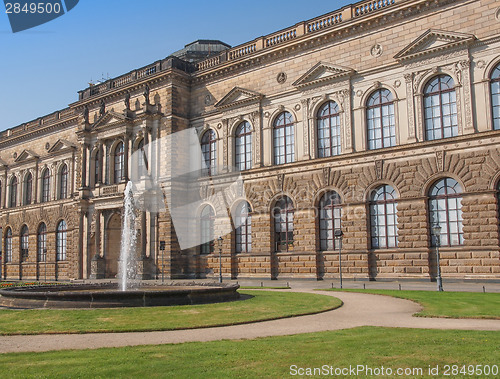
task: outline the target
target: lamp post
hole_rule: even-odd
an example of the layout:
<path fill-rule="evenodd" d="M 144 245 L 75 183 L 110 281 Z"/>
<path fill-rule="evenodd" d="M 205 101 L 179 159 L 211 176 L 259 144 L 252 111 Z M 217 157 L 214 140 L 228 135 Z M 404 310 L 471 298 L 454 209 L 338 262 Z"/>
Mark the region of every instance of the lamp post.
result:
<path fill-rule="evenodd" d="M 217 242 L 218 240 L 219 256 L 219 283 L 221 283 L 223 282 L 222 275 L 222 244 L 223 240 L 221 236 L 219 236 Z"/>
<path fill-rule="evenodd" d="M 440 254 L 439 250 L 440 244 L 440 237 L 442 228 L 439 224 L 435 224 L 432 228 L 433 235 L 435 236 L 436 249 L 437 271 L 437 290 L 440 292 L 444 291 L 443 290 L 441 273 L 440 262 Z"/>
<path fill-rule="evenodd" d="M 334 234 L 335 239 L 339 241 L 339 271 L 340 285 L 340 289 L 344 288 L 343 287 L 342 278 L 342 261 L 341 257 L 342 249 L 342 245 L 343 233 L 341 229 L 335 229 Z"/>

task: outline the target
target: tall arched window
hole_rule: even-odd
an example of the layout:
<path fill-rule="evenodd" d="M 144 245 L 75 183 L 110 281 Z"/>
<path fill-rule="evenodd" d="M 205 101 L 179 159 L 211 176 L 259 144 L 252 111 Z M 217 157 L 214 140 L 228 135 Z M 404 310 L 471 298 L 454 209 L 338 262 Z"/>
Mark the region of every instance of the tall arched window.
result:
<path fill-rule="evenodd" d="M 236 213 L 234 222 L 236 227 L 235 234 L 235 249 L 236 253 L 251 253 L 251 244 L 252 240 L 251 235 L 251 208 L 248 202 L 244 201 L 239 204 L 236 209 Z"/>
<path fill-rule="evenodd" d="M 203 209 L 201 213 L 201 235 L 202 241 L 201 250 L 201 254 L 209 254 L 214 252 L 214 226 L 215 214 L 213 209 L 210 205 L 206 205 Z"/>
<path fill-rule="evenodd" d="M 285 196 L 276 202 L 273 213 L 274 221 L 276 252 L 283 252 L 292 251 L 294 246 L 294 208 L 293 203 L 289 197 Z"/>
<path fill-rule="evenodd" d="M 12 230 L 9 226 L 6 231 L 5 238 L 5 263 L 12 262 Z"/>
<path fill-rule="evenodd" d="M 287 163 L 291 163 L 295 161 L 294 146 L 294 122 L 292 114 L 288 112 L 282 112 L 276 119 L 274 123 L 273 135 L 274 145 L 274 164 L 278 165 Z"/>
<path fill-rule="evenodd" d="M 339 247 L 335 238 L 334 231 L 337 229 L 341 229 L 341 199 L 337 192 L 333 191 L 326 192 L 321 198 L 319 203 L 320 243 L 320 248 L 322 251 L 333 250 L 337 250 Z"/>
<path fill-rule="evenodd" d="M 371 196 L 370 207 L 371 239 L 371 246 L 373 249 L 386 248 L 392 248 L 397 247 L 398 243 L 397 212 L 397 193 L 391 186 L 383 185 L 373 191 Z"/>
<path fill-rule="evenodd" d="M 101 172 L 100 156 L 100 152 L 101 151 L 97 150 L 94 157 L 94 185 L 97 185 L 99 182 L 100 184 Z"/>
<path fill-rule="evenodd" d="M 18 182 L 17 177 L 14 176 L 11 180 L 10 183 L 10 190 L 9 203 L 9 207 L 12 208 L 17 206 L 17 196 Z"/>
<path fill-rule="evenodd" d="M 42 223 L 39 227 L 37 235 L 37 261 L 40 262 L 44 262 L 46 261 L 47 251 L 47 231 L 45 223 Z"/>
<path fill-rule="evenodd" d="M 66 164 L 64 164 L 61 169 L 60 171 L 59 184 L 59 199 L 63 199 L 67 198 L 68 192 L 68 169 Z"/>
<path fill-rule="evenodd" d="M 318 154 L 320 158 L 333 156 L 341 154 L 340 116 L 339 111 L 339 107 L 337 103 L 332 101 L 329 101 L 322 106 L 319 110 L 317 116 Z"/>
<path fill-rule="evenodd" d="M 216 166 L 217 162 L 216 155 L 216 135 L 213 130 L 209 130 L 204 133 L 201 141 L 202 155 L 203 162 L 206 168 L 205 175 L 216 175 Z"/>
<path fill-rule="evenodd" d="M 437 224 L 441 227 L 440 242 L 440 246 L 450 246 L 463 245 L 464 239 L 463 234 L 462 205 L 461 203 L 462 199 L 461 195 L 462 189 L 459 183 L 455 180 L 451 178 L 443 178 L 433 184 L 429 191 L 430 228 Z M 433 236 L 431 245 L 435 246 L 437 242 Z"/>
<path fill-rule="evenodd" d="M 26 175 L 24 184 L 24 188 L 23 205 L 27 205 L 31 204 L 32 200 L 33 176 L 32 178 L 32 176 L 31 172 Z"/>
<path fill-rule="evenodd" d="M 66 260 L 67 244 L 67 226 L 66 222 L 63 220 L 58 223 L 56 233 L 56 257 L 57 261 L 62 261 Z"/>
<path fill-rule="evenodd" d="M 50 199 L 50 172 L 48 168 L 47 168 L 43 171 L 42 176 L 42 183 L 41 198 L 41 202 L 48 202 Z"/>
<path fill-rule="evenodd" d="M 387 89 L 379 89 L 371 94 L 367 101 L 367 109 L 368 143 L 368 147 L 370 150 L 394 146 L 396 145 L 396 137 L 395 122 L 394 105 L 392 93 Z"/>
<path fill-rule="evenodd" d="M 138 177 L 142 177 L 146 175 L 147 173 L 147 169 L 146 154 L 144 148 L 144 139 L 142 139 L 137 146 L 137 169 Z"/>
<path fill-rule="evenodd" d="M 241 171 L 248 170 L 252 168 L 252 135 L 251 126 L 249 122 L 245 121 L 240 124 L 236 130 L 235 137 L 235 163 L 237 168 Z"/>
<path fill-rule="evenodd" d="M 424 112 L 426 136 L 426 140 L 434 140 L 456 136 L 458 135 L 457 107 L 456 102 L 456 93 L 453 79 L 448 75 L 440 75 L 431 79 L 426 85 L 424 89 Z"/>
<path fill-rule="evenodd" d="M 25 224 L 21 229 L 20 242 L 20 257 L 21 261 L 25 261 L 28 259 L 29 253 L 29 232 L 28 228 Z"/>
<path fill-rule="evenodd" d="M 114 183 L 117 184 L 121 182 L 124 178 L 124 144 L 123 142 L 119 142 L 115 149 L 114 160 Z"/>
<path fill-rule="evenodd" d="M 491 93 L 492 115 L 493 121 L 493 130 L 500 130 L 500 64 L 498 64 L 492 72 L 490 85 Z"/>

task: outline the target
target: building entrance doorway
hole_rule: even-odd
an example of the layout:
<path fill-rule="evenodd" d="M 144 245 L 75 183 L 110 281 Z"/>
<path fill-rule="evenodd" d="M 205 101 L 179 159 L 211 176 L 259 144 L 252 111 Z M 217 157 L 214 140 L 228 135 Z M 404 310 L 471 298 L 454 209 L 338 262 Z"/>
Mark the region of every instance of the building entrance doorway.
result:
<path fill-rule="evenodd" d="M 106 239 L 105 264 L 105 278 L 116 278 L 118 273 L 118 263 L 120 251 L 121 233 L 121 216 L 118 214 L 113 214 L 109 219 L 106 231 Z"/>

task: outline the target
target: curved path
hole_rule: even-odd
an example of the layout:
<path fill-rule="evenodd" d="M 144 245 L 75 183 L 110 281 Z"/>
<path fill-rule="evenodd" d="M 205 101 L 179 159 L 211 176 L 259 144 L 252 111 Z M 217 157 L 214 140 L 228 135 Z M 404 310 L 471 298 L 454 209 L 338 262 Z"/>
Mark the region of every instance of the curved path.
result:
<path fill-rule="evenodd" d="M 439 329 L 482 330 L 500 331 L 500 320 L 462 319 L 427 318 L 411 317 L 422 308 L 419 305 L 410 301 L 386 296 L 366 294 L 341 292 L 313 291 L 304 290 L 299 292 L 305 292 L 322 294 L 337 297 L 343 301 L 344 305 L 338 309 L 314 315 L 304 316 L 240 325 L 188 330 L 149 332 L 46 335 L 14 336 L 0 336 L 0 353 L 15 352 L 36 352 L 67 349 L 93 349 L 105 347 L 148 345 L 229 339 L 251 339 L 255 338 L 344 329 L 363 326 L 399 327 L 414 328 Z"/>

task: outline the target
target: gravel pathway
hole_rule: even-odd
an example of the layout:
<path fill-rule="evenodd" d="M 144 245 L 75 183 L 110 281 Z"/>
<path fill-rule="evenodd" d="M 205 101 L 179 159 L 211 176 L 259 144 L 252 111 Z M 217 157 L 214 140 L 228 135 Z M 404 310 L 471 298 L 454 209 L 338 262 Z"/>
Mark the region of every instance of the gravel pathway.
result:
<path fill-rule="evenodd" d="M 411 328 L 477 330 L 500 331 L 500 320 L 462 319 L 427 318 L 411 317 L 422 308 L 411 301 L 384 296 L 358 293 L 314 291 L 308 290 L 293 290 L 299 292 L 305 292 L 322 294 L 337 297 L 345 303 L 341 308 L 318 314 L 242 325 L 188 330 L 153 332 L 81 334 L 17 336 L 0 336 L 0 353 L 17 352 L 36 352 L 67 349 L 93 349 L 109 347 L 148 345 L 229 339 L 233 340 L 285 335 L 344 329 L 362 326 L 400 327 Z"/>

